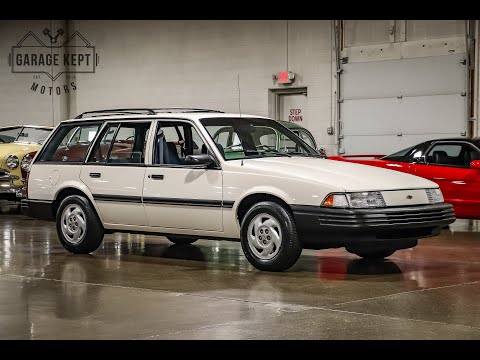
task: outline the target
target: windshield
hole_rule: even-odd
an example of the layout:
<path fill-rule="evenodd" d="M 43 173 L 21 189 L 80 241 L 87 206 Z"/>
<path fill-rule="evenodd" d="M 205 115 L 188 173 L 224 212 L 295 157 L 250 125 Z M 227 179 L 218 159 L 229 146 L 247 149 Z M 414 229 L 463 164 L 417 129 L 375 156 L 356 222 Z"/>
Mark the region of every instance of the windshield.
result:
<path fill-rule="evenodd" d="M 223 157 L 227 160 L 264 157 L 287 156 L 306 156 L 321 157 L 314 149 L 285 127 L 274 120 L 257 118 L 241 118 L 207 118 L 201 119 L 201 122 L 222 153 Z"/>
<path fill-rule="evenodd" d="M 17 139 L 14 141 L 22 142 L 35 143 L 42 144 L 45 140 L 51 131 L 50 129 L 34 128 L 24 127 L 20 133 L 19 132 Z"/>
<path fill-rule="evenodd" d="M 21 126 L 17 127 L 0 128 L 0 143 L 9 143 L 15 141 L 22 128 Z"/>
<path fill-rule="evenodd" d="M 411 151 L 415 146 L 411 146 L 411 147 L 404 149 L 392 154 L 385 156 L 382 158 L 380 159 L 391 160 L 395 160 L 401 159 Z"/>

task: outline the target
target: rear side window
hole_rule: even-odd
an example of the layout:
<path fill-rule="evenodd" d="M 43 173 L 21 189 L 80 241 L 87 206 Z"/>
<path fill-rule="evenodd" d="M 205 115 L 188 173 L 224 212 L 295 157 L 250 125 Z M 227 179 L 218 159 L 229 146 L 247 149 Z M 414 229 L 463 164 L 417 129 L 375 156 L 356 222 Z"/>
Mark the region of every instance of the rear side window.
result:
<path fill-rule="evenodd" d="M 112 123 L 107 125 L 94 146 L 88 161 L 88 163 L 137 164 L 143 164 L 145 160 L 145 155 L 146 141 L 148 136 L 148 132 L 151 124 L 150 122 L 136 122 L 134 123 Z"/>
<path fill-rule="evenodd" d="M 84 162 L 89 147 L 100 127 L 102 123 L 89 123 L 87 124 L 70 124 L 59 127 L 55 134 L 46 146 L 39 159 L 39 162 L 52 162 L 73 163 Z"/>

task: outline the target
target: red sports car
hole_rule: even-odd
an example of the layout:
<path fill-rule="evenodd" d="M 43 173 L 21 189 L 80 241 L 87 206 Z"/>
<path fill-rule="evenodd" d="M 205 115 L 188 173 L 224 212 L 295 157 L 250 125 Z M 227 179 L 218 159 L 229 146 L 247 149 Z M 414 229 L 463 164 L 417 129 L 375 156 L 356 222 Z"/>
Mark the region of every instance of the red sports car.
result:
<path fill-rule="evenodd" d="M 352 162 L 385 168 L 408 173 L 434 181 L 440 186 L 446 202 L 450 203 L 454 206 L 456 218 L 475 219 L 480 219 L 480 138 L 470 139 L 458 138 L 444 139 L 430 140 L 389 155 L 358 155 L 332 156 L 328 158 L 334 160 Z"/>

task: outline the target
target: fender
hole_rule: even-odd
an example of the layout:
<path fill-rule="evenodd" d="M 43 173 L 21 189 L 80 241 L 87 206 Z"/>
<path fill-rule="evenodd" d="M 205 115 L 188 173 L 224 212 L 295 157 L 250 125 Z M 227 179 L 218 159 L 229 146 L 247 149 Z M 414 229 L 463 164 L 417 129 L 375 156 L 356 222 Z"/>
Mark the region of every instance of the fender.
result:
<path fill-rule="evenodd" d="M 105 222 L 104 221 L 97 205 L 93 198 L 92 194 L 88 188 L 83 182 L 77 181 L 64 181 L 66 182 L 62 182 L 60 186 L 58 186 L 57 190 L 54 195 L 54 200 L 57 200 L 59 193 L 64 190 L 69 188 L 78 190 L 84 194 L 89 200 L 90 202 L 93 206 L 98 216 L 102 222 L 103 223 Z"/>

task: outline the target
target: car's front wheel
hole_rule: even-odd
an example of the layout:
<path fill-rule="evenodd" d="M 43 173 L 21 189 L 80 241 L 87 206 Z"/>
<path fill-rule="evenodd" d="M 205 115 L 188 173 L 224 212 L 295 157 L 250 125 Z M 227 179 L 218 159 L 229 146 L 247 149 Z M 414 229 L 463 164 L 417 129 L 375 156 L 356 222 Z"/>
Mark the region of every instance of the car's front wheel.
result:
<path fill-rule="evenodd" d="M 71 195 L 62 200 L 58 209 L 56 217 L 56 223 L 57 233 L 61 243 L 65 249 L 72 253 L 81 254 L 89 253 L 95 251 L 100 245 L 103 240 L 104 234 L 104 229 L 93 208 L 85 197 L 77 195 Z"/>
<path fill-rule="evenodd" d="M 302 246 L 297 234 L 294 218 L 290 212 L 278 203 L 267 201 L 256 203 L 251 207 L 246 214 L 242 222 L 241 229 L 241 245 L 244 253 L 249 262 L 255 267 L 260 270 L 273 271 L 282 271 L 287 269 L 294 265 L 301 254 Z"/>

